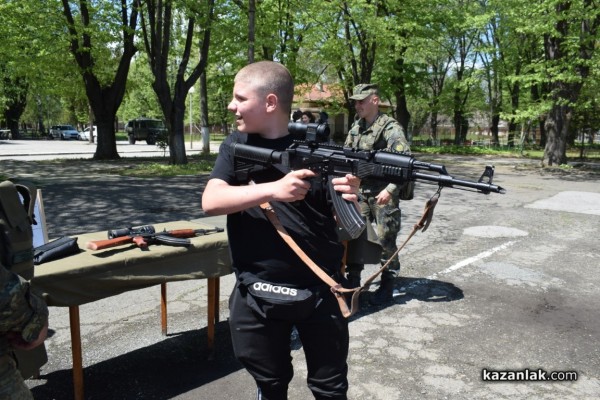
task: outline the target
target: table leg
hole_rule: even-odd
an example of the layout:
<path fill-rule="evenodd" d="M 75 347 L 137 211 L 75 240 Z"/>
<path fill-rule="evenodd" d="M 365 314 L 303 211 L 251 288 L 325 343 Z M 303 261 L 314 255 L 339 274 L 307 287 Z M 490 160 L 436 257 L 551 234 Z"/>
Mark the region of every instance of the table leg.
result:
<path fill-rule="evenodd" d="M 83 368 L 82 363 L 82 351 L 80 329 L 79 306 L 69 306 L 69 314 L 71 337 L 73 372 L 74 396 L 74 400 L 84 400 L 84 395 Z"/>
<path fill-rule="evenodd" d="M 163 283 L 159 286 L 161 286 L 161 325 L 163 337 L 167 335 L 167 296 L 166 283 Z"/>
<path fill-rule="evenodd" d="M 217 277 L 214 284 L 215 286 L 215 301 L 214 305 L 215 309 L 215 323 L 219 322 L 220 306 L 219 308 L 220 290 L 220 279 L 221 278 Z"/>
<path fill-rule="evenodd" d="M 208 349 L 212 351 L 214 347 L 215 324 L 218 320 L 219 316 L 219 288 L 220 280 L 219 276 L 214 278 L 208 278 L 208 282 L 207 286 L 208 292 L 207 317 L 208 318 L 207 325 L 207 342 Z"/>

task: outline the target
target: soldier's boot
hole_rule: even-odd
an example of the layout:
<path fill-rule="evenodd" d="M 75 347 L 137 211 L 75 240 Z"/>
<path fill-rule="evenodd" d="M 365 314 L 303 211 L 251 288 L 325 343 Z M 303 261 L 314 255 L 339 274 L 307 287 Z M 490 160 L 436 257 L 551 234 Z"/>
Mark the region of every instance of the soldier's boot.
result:
<path fill-rule="evenodd" d="M 353 272 L 355 271 L 348 273 L 347 277 L 348 283 L 349 288 L 351 289 L 356 288 L 361 286 L 361 276 L 360 272 Z"/>
<path fill-rule="evenodd" d="M 382 277 L 381 283 L 378 289 L 371 295 L 369 299 L 369 304 L 377 306 L 382 305 L 392 301 L 393 299 L 394 279 L 391 277 L 385 279 Z"/>

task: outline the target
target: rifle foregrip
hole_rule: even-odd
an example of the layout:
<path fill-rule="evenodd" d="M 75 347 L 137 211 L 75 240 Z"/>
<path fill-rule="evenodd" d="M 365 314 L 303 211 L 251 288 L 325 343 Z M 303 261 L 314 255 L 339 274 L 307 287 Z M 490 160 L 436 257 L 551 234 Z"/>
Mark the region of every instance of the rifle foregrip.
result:
<path fill-rule="evenodd" d="M 177 238 L 190 238 L 196 236 L 196 233 L 194 229 L 181 229 L 177 230 L 173 230 L 167 231 L 168 236 L 174 237 Z"/>
<path fill-rule="evenodd" d="M 358 238 L 366 226 L 366 224 L 363 218 L 355 206 L 353 202 L 343 199 L 342 194 L 335 191 L 335 190 L 330 179 L 328 182 L 328 189 L 335 209 L 339 224 L 348 234 L 353 239 Z"/>

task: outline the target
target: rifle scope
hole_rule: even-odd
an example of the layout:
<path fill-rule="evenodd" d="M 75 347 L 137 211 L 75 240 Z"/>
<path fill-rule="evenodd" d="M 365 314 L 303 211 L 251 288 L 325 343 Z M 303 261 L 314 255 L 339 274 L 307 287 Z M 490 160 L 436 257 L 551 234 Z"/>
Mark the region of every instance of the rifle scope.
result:
<path fill-rule="evenodd" d="M 288 129 L 289 133 L 293 135 L 296 140 L 305 141 L 312 143 L 323 143 L 327 141 L 329 137 L 330 131 L 329 125 L 326 123 L 321 124 L 317 123 L 312 123 L 306 124 L 295 122 L 288 122 Z"/>

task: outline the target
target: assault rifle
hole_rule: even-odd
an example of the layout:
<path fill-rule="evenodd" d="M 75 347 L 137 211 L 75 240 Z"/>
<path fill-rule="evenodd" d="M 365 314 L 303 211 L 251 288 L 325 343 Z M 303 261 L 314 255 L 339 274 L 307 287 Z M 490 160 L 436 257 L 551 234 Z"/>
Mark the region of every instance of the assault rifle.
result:
<path fill-rule="evenodd" d="M 352 174 L 362 179 L 367 178 L 401 185 L 408 182 L 421 181 L 436 183 L 439 187 L 466 188 L 483 194 L 507 192 L 502 187 L 492 184 L 494 166 L 487 166 L 477 182 L 455 178 L 448 173 L 444 165 L 421 162 L 410 154 L 381 150 L 365 151 L 333 144 L 326 142 L 329 132 L 329 125 L 315 123 L 305 124 L 289 122 L 288 130 L 297 140 L 284 151 L 279 151 L 237 143 L 232 143 L 231 148 L 236 176 L 243 181 L 247 181 L 251 172 L 268 168 L 273 165 L 282 165 L 286 170 L 310 169 L 318 174 L 318 178 L 326 183 L 341 227 L 353 238 L 357 238 L 365 227 L 365 222 L 354 205 L 341 197 L 341 193 L 335 191 L 329 177 L 338 177 Z"/>
<path fill-rule="evenodd" d="M 101 250 L 126 244 L 133 243 L 141 248 L 145 248 L 150 244 L 162 244 L 176 246 L 187 246 L 191 244 L 189 238 L 210 233 L 222 232 L 224 228 L 200 229 L 193 229 L 165 230 L 157 233 L 152 225 L 143 225 L 145 226 L 108 230 L 108 240 L 89 241 L 86 246 L 89 250 Z"/>

